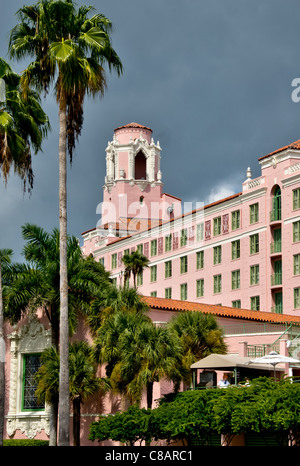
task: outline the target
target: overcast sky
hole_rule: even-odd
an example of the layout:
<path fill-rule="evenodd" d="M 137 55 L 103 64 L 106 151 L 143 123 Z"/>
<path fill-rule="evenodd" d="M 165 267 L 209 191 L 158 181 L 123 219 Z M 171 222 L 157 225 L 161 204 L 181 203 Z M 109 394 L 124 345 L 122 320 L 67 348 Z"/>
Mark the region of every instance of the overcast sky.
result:
<path fill-rule="evenodd" d="M 300 76 L 300 37 L 299 26 L 300 0 L 138 0 L 78 0 L 77 5 L 90 4 L 110 19 L 114 25 L 113 44 L 124 65 L 124 75 L 120 78 L 108 74 L 108 88 L 102 100 L 86 100 L 83 130 L 76 151 L 72 167 L 68 169 L 68 232 L 80 238 L 82 232 L 95 227 L 100 218 L 95 209 L 101 201 L 105 172 L 105 150 L 108 141 L 112 140 L 114 128 L 132 122 L 152 127 L 155 142 L 159 141 L 162 148 L 161 165 L 165 192 L 180 197 L 186 202 L 208 202 L 240 191 L 249 165 L 252 169 L 254 177 L 261 174 L 257 158 L 300 138 L 300 104 L 292 101 L 292 80 Z M 43 106 L 50 118 L 52 130 L 43 146 L 43 153 L 35 157 L 33 163 L 35 182 L 32 196 L 23 195 L 21 180 L 11 176 L 6 190 L 0 178 L 0 248 L 9 247 L 15 251 L 15 260 L 22 260 L 21 252 L 23 245 L 20 227 L 26 222 L 34 223 L 50 231 L 58 225 L 58 112 L 55 100 L 52 95 L 43 100 Z M 34 3 L 26 0 L 1 1 L 0 26 L 0 56 L 7 58 L 8 33 L 16 23 L 15 13 L 22 5 Z M 18 73 L 25 67 L 24 63 L 9 62 Z"/>

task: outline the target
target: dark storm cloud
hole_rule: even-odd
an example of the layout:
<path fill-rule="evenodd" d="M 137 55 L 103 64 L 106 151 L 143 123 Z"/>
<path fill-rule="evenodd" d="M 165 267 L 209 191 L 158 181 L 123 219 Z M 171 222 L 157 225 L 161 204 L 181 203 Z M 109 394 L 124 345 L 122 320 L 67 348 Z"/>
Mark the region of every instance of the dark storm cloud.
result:
<path fill-rule="evenodd" d="M 108 16 L 114 24 L 113 43 L 123 62 L 125 70 L 123 77 L 108 76 L 108 88 L 103 100 L 86 101 L 84 128 L 68 178 L 69 232 L 79 237 L 81 232 L 94 227 L 99 219 L 96 213 L 97 204 L 101 202 L 105 168 L 105 149 L 115 127 L 134 121 L 152 127 L 155 141 L 159 140 L 162 148 L 162 171 L 165 191 L 180 197 L 185 201 L 206 201 L 240 191 L 249 164 L 255 177 L 259 175 L 258 157 L 299 138 L 300 106 L 291 101 L 291 81 L 300 75 L 298 18 L 300 11 L 299 1 L 259 0 L 183 0 L 153 0 L 149 2 L 138 0 L 93 0 L 89 2 L 78 1 L 77 4 L 93 4 L 97 10 Z M 32 195 L 23 197 L 21 182 L 12 176 L 6 190 L 0 185 L 0 216 L 1 222 L 0 247 L 13 247 L 18 258 L 22 246 L 20 226 L 28 220 L 49 230 L 58 225 L 58 202 L 57 197 L 58 175 L 58 143 L 57 108 L 53 97 L 45 100 L 44 107 L 51 119 L 52 131 L 44 145 L 44 152 L 34 159 L 35 185 Z M 0 56 L 6 56 L 9 31 L 16 21 L 14 14 L 26 1 L 15 0 L 1 5 L 0 29 Z M 15 69 L 20 72 L 26 64 L 13 63 Z"/>

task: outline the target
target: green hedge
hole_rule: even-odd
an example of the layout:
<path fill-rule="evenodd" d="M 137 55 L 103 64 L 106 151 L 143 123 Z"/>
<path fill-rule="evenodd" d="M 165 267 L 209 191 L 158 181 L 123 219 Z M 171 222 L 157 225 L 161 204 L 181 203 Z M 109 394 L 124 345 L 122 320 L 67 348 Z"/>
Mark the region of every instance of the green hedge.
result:
<path fill-rule="evenodd" d="M 7 440 L 3 440 L 3 446 L 14 446 L 12 447 L 19 446 L 23 447 L 26 446 L 35 446 L 39 447 L 44 446 L 49 446 L 49 441 L 40 440 L 28 439 L 9 439 Z"/>

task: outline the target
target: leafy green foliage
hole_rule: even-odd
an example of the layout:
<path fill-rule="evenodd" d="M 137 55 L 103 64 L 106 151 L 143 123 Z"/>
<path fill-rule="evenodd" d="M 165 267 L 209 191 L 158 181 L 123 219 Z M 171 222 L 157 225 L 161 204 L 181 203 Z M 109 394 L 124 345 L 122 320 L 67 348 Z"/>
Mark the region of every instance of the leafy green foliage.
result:
<path fill-rule="evenodd" d="M 128 446 L 133 446 L 136 442 L 140 442 L 144 441 L 149 442 L 151 439 L 151 430 L 149 423 L 151 419 L 151 410 L 141 409 L 138 406 L 134 405 L 124 412 L 119 412 L 114 415 L 101 416 L 99 420 L 91 425 L 89 439 L 93 441 L 96 440 L 100 441 L 108 439 L 124 443 Z"/>
<path fill-rule="evenodd" d="M 192 444 L 196 439 L 198 444 L 209 445 L 212 439 L 216 434 L 223 437 L 224 444 L 229 444 L 234 436 L 244 433 L 256 432 L 263 437 L 270 435 L 274 437 L 278 445 L 284 445 L 287 439 L 294 445 L 299 445 L 300 439 L 300 384 L 293 382 L 288 378 L 275 383 L 271 378 L 259 378 L 252 381 L 250 386 L 240 387 L 232 386 L 226 389 L 210 389 L 181 392 L 175 396 L 162 399 L 158 408 L 147 411 L 148 438 L 171 441 L 180 440 L 185 444 Z M 127 411 L 109 418 L 107 423 L 101 419 L 101 428 L 96 422 L 93 426 L 92 440 L 102 440 L 112 438 L 112 431 L 114 440 L 131 441 L 135 438 L 139 440 L 146 437 L 142 428 L 140 435 L 135 431 L 134 436 L 117 428 L 128 415 Z M 142 415 L 135 407 L 134 415 L 136 420 Z M 115 425 L 113 420 L 117 415 L 117 420 Z"/>

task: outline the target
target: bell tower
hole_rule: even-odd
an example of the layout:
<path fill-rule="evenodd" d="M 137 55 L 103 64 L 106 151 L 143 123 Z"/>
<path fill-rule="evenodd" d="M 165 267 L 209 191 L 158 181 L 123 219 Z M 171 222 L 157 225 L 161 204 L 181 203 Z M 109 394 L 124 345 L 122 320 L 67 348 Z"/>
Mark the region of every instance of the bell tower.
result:
<path fill-rule="evenodd" d="M 106 149 L 106 170 L 105 183 L 103 187 L 102 220 L 102 228 L 106 226 L 115 236 L 118 229 L 118 236 L 122 236 L 121 231 L 127 230 L 127 234 L 138 229 L 144 229 L 157 224 L 162 220 L 171 219 L 175 212 L 181 212 L 181 200 L 163 193 L 162 173 L 160 169 L 161 149 L 159 142 L 155 143 L 152 136 L 152 130 L 148 127 L 135 123 L 131 123 L 114 129 L 113 141 L 109 142 Z"/>

